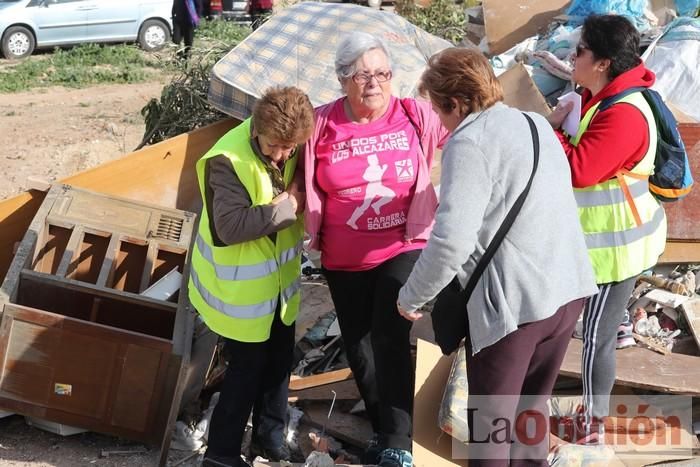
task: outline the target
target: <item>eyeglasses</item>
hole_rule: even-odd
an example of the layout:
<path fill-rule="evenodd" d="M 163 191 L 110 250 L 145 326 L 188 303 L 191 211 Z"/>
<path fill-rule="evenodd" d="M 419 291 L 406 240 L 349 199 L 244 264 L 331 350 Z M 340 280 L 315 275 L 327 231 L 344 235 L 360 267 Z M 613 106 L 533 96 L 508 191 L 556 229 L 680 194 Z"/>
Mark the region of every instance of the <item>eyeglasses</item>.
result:
<path fill-rule="evenodd" d="M 352 75 L 352 80 L 357 84 L 362 85 L 366 84 L 370 82 L 372 78 L 376 79 L 378 83 L 382 83 L 388 81 L 392 78 L 392 71 L 390 70 L 388 71 L 382 71 L 372 74 L 361 72 Z"/>
<path fill-rule="evenodd" d="M 576 57 L 580 57 L 583 53 L 584 50 L 590 50 L 590 48 L 586 45 L 582 43 L 578 43 L 576 47 Z"/>

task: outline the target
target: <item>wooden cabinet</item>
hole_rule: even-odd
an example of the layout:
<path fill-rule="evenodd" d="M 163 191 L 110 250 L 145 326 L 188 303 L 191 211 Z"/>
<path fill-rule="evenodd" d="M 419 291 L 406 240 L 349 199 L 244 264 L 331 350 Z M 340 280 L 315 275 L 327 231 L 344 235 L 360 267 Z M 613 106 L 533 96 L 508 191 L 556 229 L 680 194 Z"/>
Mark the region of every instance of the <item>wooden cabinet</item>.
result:
<path fill-rule="evenodd" d="M 10 298 L 3 303 L 0 327 L 0 408 L 18 413 L 143 442 L 168 446 L 169 427 L 176 417 L 182 391 L 178 384 L 183 378 L 191 344 L 194 314 L 185 307 L 178 305 L 177 296 L 171 301 L 153 299 L 139 294 L 175 268 L 187 278 L 187 265 L 195 218 L 191 213 L 158 207 L 77 189 L 64 185 L 57 185 L 51 188 L 20 245 L 1 289 Z"/>

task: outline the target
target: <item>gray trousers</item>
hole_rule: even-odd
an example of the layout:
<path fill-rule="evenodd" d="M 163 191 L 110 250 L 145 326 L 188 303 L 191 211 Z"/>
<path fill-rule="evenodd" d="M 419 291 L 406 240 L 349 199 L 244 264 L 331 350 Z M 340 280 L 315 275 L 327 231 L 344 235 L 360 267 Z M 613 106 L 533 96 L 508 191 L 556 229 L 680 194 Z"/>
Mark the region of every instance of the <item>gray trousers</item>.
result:
<path fill-rule="evenodd" d="M 623 281 L 598 285 L 600 291 L 595 295 L 589 297 L 584 308 L 583 323 L 583 351 L 582 360 L 583 400 L 586 431 L 592 430 L 591 424 L 603 426 L 596 422 L 609 414 L 610 395 L 616 377 L 616 358 L 615 354 L 618 328 L 625 318 L 627 304 L 633 291 L 636 280 L 636 276 Z"/>

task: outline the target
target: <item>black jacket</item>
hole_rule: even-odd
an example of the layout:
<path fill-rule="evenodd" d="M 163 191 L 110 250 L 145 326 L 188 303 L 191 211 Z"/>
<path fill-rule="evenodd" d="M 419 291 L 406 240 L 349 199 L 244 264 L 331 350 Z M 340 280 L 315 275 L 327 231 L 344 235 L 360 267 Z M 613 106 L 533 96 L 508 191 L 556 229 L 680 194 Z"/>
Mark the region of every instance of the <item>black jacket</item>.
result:
<path fill-rule="evenodd" d="M 189 16 L 185 2 L 187 0 L 173 0 L 172 15 L 173 22 L 183 23 L 189 20 Z M 203 0 L 194 0 L 195 7 L 200 19 L 203 15 Z"/>

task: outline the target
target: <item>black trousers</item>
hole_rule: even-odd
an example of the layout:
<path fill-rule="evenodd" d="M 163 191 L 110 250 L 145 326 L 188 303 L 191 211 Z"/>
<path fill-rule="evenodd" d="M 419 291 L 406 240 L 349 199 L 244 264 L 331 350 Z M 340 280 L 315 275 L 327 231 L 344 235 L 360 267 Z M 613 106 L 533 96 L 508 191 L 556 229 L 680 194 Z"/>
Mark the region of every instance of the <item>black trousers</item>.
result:
<path fill-rule="evenodd" d="M 281 321 L 278 309 L 273 323 L 270 337 L 267 341 L 259 343 L 247 343 L 226 339 L 225 352 L 228 356 L 228 364 L 219 400 L 213 412 L 209 432 L 207 454 L 222 457 L 238 457 L 241 453 L 241 445 L 247 422 L 252 410 L 253 414 L 253 440 L 263 448 L 273 448 L 281 446 L 284 439 L 287 415 L 288 386 L 293 356 L 294 340 L 294 325 L 287 326 Z"/>
<path fill-rule="evenodd" d="M 470 339 L 466 339 L 466 362 L 469 398 L 467 407 L 474 411 L 473 417 L 468 418 L 470 436 L 469 451 L 469 467 L 515 467 L 529 466 L 545 467 L 549 465 L 546 460 L 549 444 L 549 420 L 546 402 L 550 397 L 577 320 L 583 309 L 584 299 L 578 299 L 560 307 L 554 315 L 543 320 L 525 324 L 493 344 L 472 355 Z M 531 408 L 538 414 L 543 414 L 544 428 L 540 434 L 542 441 L 533 445 L 485 442 L 490 437 L 494 439 L 495 426 L 503 427 L 497 420 L 515 420 L 516 413 L 521 414 Z M 512 424 L 513 432 L 507 434 L 514 437 L 516 424 Z"/>
<path fill-rule="evenodd" d="M 336 271 L 324 269 L 338 318 L 349 363 L 381 447 L 411 450 L 414 382 L 414 370 L 411 356 L 409 336 L 411 323 L 399 315 L 396 304 L 399 290 L 406 281 L 420 253 L 420 249 L 401 254 L 370 270 L 364 271 Z"/>
<path fill-rule="evenodd" d="M 178 55 L 185 58 L 189 57 L 190 51 L 193 44 L 195 29 L 193 25 L 187 20 L 182 22 L 178 21 L 173 21 L 173 32 L 172 39 L 175 44 L 179 45 L 184 39 L 184 50 Z"/>

